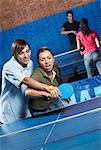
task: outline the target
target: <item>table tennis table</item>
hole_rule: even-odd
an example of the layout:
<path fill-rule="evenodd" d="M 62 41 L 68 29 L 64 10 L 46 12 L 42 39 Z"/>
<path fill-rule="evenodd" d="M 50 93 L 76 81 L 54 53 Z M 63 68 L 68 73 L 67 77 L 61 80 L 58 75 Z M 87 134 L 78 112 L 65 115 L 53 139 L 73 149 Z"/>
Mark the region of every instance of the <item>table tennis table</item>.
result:
<path fill-rule="evenodd" d="M 30 118 L 19 121 L 6 125 L 2 125 L 0 129 L 0 150 L 101 150 L 101 97 L 100 97 L 93 99 L 89 100 L 70 106 L 51 112 L 47 114 L 37 116 L 33 118 Z"/>

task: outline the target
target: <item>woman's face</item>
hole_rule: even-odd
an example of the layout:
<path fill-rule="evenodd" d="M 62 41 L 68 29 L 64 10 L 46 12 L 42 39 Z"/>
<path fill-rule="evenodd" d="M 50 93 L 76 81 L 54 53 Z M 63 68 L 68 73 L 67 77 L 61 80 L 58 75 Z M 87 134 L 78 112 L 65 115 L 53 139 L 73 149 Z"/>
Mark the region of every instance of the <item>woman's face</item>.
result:
<path fill-rule="evenodd" d="M 38 60 L 41 68 L 47 73 L 52 71 L 53 70 L 54 62 L 54 58 L 50 51 L 46 50 L 46 51 L 40 53 L 39 56 Z"/>

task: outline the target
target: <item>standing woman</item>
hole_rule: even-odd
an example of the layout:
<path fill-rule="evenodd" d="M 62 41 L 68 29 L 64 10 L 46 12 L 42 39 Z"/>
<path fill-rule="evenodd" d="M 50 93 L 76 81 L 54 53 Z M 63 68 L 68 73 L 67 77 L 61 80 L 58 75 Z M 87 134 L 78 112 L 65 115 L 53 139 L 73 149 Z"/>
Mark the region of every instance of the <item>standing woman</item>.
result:
<path fill-rule="evenodd" d="M 80 50 L 81 55 L 84 55 L 84 64 L 87 72 L 87 76 L 90 77 L 94 76 L 93 75 L 93 71 L 94 67 L 93 69 L 94 64 L 95 64 L 97 68 L 100 75 L 101 75 L 101 60 L 99 50 L 100 46 L 97 33 L 89 28 L 88 21 L 86 18 L 82 18 L 80 22 L 80 32 L 77 33 L 77 49 Z"/>

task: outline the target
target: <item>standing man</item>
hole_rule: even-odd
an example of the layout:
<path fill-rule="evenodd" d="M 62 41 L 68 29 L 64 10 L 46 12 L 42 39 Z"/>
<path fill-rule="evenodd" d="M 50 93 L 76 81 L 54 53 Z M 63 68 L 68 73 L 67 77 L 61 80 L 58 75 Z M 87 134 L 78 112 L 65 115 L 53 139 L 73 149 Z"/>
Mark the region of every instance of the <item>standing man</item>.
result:
<path fill-rule="evenodd" d="M 68 20 L 65 24 L 64 22 L 61 32 L 61 34 L 66 35 L 68 35 L 71 47 L 71 49 L 76 49 L 77 47 L 76 38 L 76 34 L 79 28 L 79 22 L 74 20 L 73 16 L 73 12 L 71 11 L 67 11 L 66 14 Z"/>
<path fill-rule="evenodd" d="M 4 124 L 6 124 L 32 116 L 31 115 L 28 106 L 28 98 L 25 94 L 27 87 L 30 87 L 36 89 L 37 91 L 38 92 L 34 91 L 34 95 L 36 96 L 40 96 L 43 95 L 48 97 L 52 97 L 51 96 L 55 98 L 59 96 L 59 92 L 56 86 L 54 89 L 52 94 L 52 91 L 50 94 L 49 85 L 44 84 L 40 83 L 37 81 L 30 78 L 31 74 L 32 76 L 33 68 L 33 63 L 31 59 L 30 60 L 31 54 L 31 50 L 29 45 L 26 41 L 22 39 L 17 39 L 19 40 L 14 41 L 12 45 L 13 57 L 12 55 L 11 59 L 6 62 L 3 67 L 2 76 L 2 87 L 0 103 L 0 121 Z"/>

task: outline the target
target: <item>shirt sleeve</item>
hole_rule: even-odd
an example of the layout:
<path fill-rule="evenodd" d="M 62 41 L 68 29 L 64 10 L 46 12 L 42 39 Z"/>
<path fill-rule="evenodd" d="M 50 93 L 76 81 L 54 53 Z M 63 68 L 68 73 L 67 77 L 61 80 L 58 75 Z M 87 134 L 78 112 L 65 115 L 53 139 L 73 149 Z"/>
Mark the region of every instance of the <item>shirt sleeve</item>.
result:
<path fill-rule="evenodd" d="M 19 87 L 19 85 L 20 85 L 22 81 L 27 75 L 22 72 L 20 71 L 22 70 L 17 69 L 16 66 L 10 65 L 12 66 L 5 65 L 3 69 L 3 74 L 6 80 L 8 81 L 17 87 Z"/>
<path fill-rule="evenodd" d="M 67 24 L 65 22 L 63 25 L 63 29 L 64 27 L 66 31 L 67 29 Z"/>

